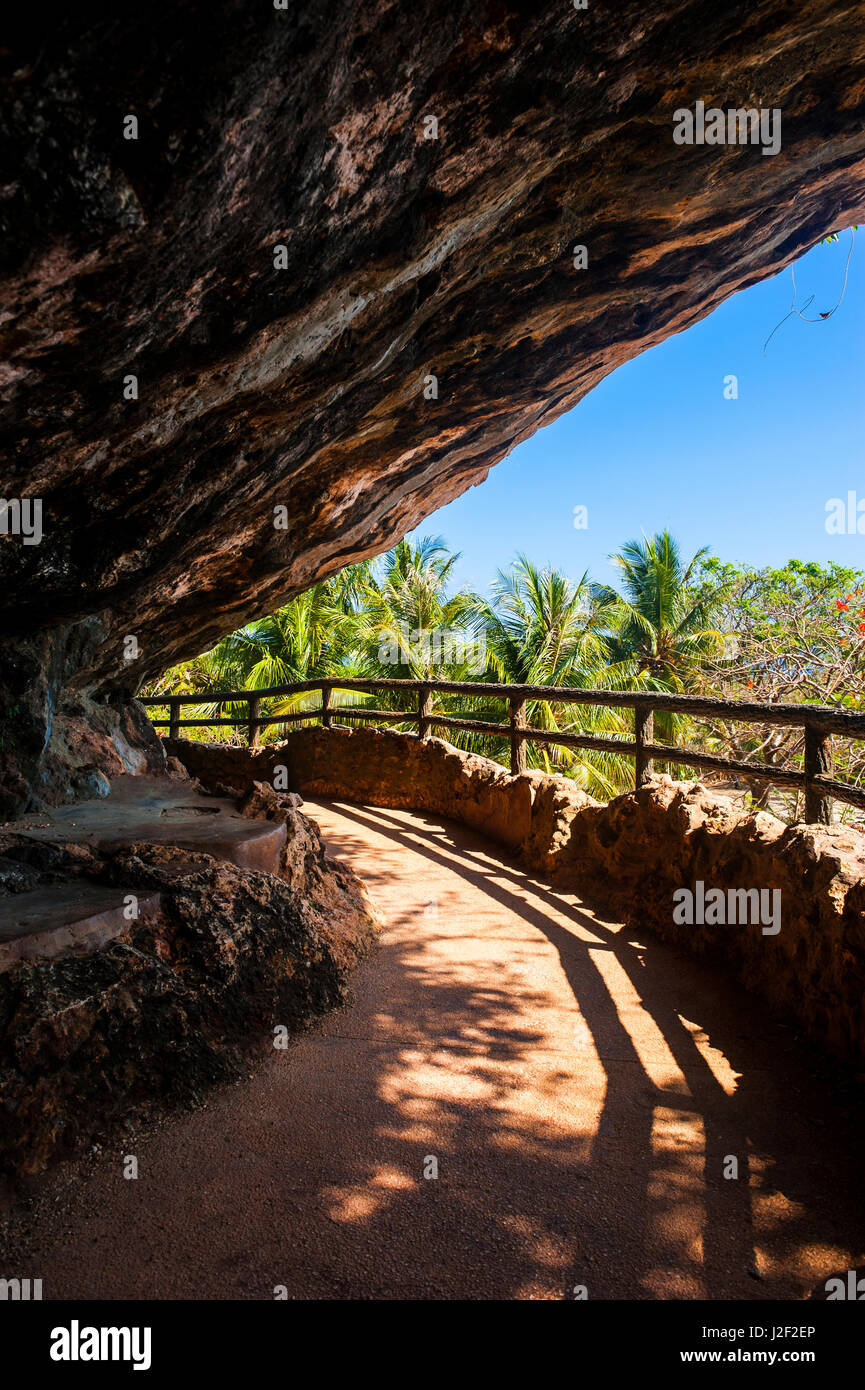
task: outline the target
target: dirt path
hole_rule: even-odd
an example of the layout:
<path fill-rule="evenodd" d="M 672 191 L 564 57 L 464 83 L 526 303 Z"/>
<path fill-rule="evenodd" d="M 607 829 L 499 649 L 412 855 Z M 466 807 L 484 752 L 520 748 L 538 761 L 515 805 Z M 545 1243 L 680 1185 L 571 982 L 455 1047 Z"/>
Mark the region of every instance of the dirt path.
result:
<path fill-rule="evenodd" d="M 364 877 L 387 925 L 380 949 L 356 976 L 354 1004 L 285 1053 L 274 1053 L 249 1081 L 211 1097 L 204 1110 L 172 1120 L 136 1143 L 139 1180 L 124 1181 L 119 1152 L 69 1167 L 46 1182 L 28 1219 L 33 1253 L 14 1272 L 44 1279 L 44 1297 L 270 1298 L 279 1284 L 294 1298 L 562 1298 L 583 1284 L 591 1298 L 799 1298 L 834 1271 L 862 1263 L 865 1219 L 858 1191 L 862 1128 L 847 1110 L 851 1099 L 810 1075 L 790 1031 L 766 1019 L 762 1004 L 728 979 L 665 946 L 596 917 L 575 898 L 554 895 L 469 831 L 419 814 L 307 802 L 332 847 Z M 738 1180 L 722 1176 L 728 1155 L 738 1159 Z"/>

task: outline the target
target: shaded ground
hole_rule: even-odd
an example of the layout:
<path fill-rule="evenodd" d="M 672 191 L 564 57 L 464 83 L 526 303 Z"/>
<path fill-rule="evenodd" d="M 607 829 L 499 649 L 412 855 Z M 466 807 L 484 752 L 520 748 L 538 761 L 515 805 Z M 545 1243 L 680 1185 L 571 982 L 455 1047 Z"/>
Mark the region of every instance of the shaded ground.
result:
<path fill-rule="evenodd" d="M 285 1052 L 274 1052 L 249 1081 L 211 1096 L 205 1108 L 136 1138 L 139 1180 L 124 1181 L 120 1149 L 67 1168 L 39 1184 L 30 1210 L 13 1218 L 2 1274 L 43 1278 L 45 1297 L 270 1298 L 278 1284 L 297 1298 L 561 1298 L 584 1284 L 590 1298 L 798 1298 L 834 1272 L 862 1263 L 865 1217 L 858 1196 L 863 1131 L 854 1098 L 863 1090 L 812 1073 L 807 1052 L 730 978 L 599 918 L 573 897 L 555 894 L 520 871 L 474 833 L 421 814 L 306 802 L 332 847 L 363 876 L 387 926 L 378 953 L 356 974 L 356 1002 Z M 738 1180 L 722 1176 L 727 1155 L 738 1159 Z M 430 1155 L 438 1160 L 438 1179 L 423 1177 Z"/>

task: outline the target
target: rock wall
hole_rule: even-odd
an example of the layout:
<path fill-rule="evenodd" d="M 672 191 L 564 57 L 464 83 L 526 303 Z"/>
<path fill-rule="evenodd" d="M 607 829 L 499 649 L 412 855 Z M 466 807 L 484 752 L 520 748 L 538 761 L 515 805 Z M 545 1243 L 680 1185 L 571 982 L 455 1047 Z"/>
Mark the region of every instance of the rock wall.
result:
<path fill-rule="evenodd" d="M 158 775 L 165 771 L 164 751 L 143 706 L 119 692 L 96 701 L 89 692 L 72 688 L 68 682 L 93 640 L 82 641 L 82 630 L 61 629 L 9 644 L 0 639 L 0 822 L 33 810 L 106 794 L 110 779 L 123 773 Z"/>
<path fill-rule="evenodd" d="M 37 892 L 55 883 L 112 885 L 147 901 L 150 909 L 106 942 L 75 943 L 61 955 L 21 960 L 0 973 L 0 1172 L 31 1173 L 94 1142 L 112 1143 L 125 1125 L 153 1117 L 167 1107 L 197 1104 L 209 1086 L 245 1075 L 249 1057 L 273 1045 L 274 1027 L 282 1024 L 290 1035 L 345 1000 L 350 970 L 373 944 L 377 924 L 363 887 L 349 869 L 326 857 L 318 832 L 290 799 L 253 786 L 246 791 L 245 814 L 281 820 L 288 832 L 278 875 L 244 868 L 186 848 L 143 841 L 98 848 L 38 843 L 13 833 L 0 834 L 0 894 Z"/>
<path fill-rule="evenodd" d="M 771 814 L 747 812 L 698 783 L 677 783 L 658 775 L 645 787 L 601 805 L 566 779 L 533 772 L 514 777 L 487 759 L 461 753 L 443 741 L 387 731 L 308 728 L 292 733 L 283 744 L 256 752 L 176 741 L 167 745 L 197 776 L 240 788 L 253 778 L 270 782 L 285 767 L 291 788 L 306 793 L 361 803 L 426 810 L 467 823 L 511 849 L 526 867 L 547 877 L 556 887 L 585 894 L 636 930 L 650 929 L 685 949 L 729 963 L 748 988 L 839 1058 L 861 1065 L 865 1060 L 865 835 L 846 827 L 786 826 Z M 695 891 L 699 880 L 708 889 L 780 891 L 780 931 L 764 935 L 763 922 L 738 925 L 689 925 L 674 921 L 674 893 L 685 888 Z"/>
<path fill-rule="evenodd" d="M 55 711 L 76 694 L 129 696 L 149 677 L 350 562 L 382 551 L 431 513 L 476 483 L 517 444 L 573 406 L 618 365 L 709 313 L 729 295 L 787 265 L 828 232 L 862 221 L 865 183 L 865 32 L 859 0 L 760 0 L 724 5 L 715 0 L 618 0 L 576 11 L 570 1 L 307 0 L 277 9 L 269 0 L 120 7 L 115 0 L 91 0 L 46 19 L 39 6 L 21 7 L 0 48 L 0 273 L 1 497 L 41 502 L 40 536 L 0 535 L 0 731 L 10 815 L 34 795 L 65 796 L 64 778 L 53 774 Z M 767 157 L 759 145 L 676 144 L 672 114 L 699 101 L 731 108 L 764 107 L 782 113 L 781 150 Z"/>
<path fill-rule="evenodd" d="M 366 804 L 431 810 L 473 826 L 512 848 L 522 844 L 530 834 L 533 796 L 531 775 L 516 779 L 491 760 L 466 756 L 439 739 L 422 742 L 413 736 L 375 730 L 324 729 L 311 727 L 297 731 L 284 742 L 256 750 L 181 740 L 164 740 L 167 753 L 177 758 L 208 789 L 241 795 L 252 782 L 285 785 L 290 791 L 346 799 Z"/>

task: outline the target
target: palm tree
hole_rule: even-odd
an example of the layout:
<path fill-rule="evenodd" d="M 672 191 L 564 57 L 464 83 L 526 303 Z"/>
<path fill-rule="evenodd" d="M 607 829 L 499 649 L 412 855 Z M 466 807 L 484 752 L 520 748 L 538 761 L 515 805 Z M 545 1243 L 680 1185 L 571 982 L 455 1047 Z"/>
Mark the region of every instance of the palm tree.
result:
<path fill-rule="evenodd" d="M 340 609 L 347 614 L 357 614 L 363 610 L 368 589 L 380 562 L 378 558 L 362 560 L 346 566 L 337 572 L 326 581 L 330 596 Z"/>
<path fill-rule="evenodd" d="M 539 570 L 522 554 L 508 572 L 498 571 L 491 604 L 481 600 L 475 606 L 475 619 L 486 639 L 489 678 L 510 684 L 584 687 L 608 685 L 610 651 L 606 611 L 586 573 L 575 583 L 555 569 Z M 623 755 L 528 744 L 527 759 L 532 766 L 568 773 L 590 791 L 609 796 L 628 783 L 629 766 Z M 596 705 L 576 706 L 536 700 L 527 705 L 527 722 L 534 727 L 552 731 L 628 736 L 621 713 Z M 495 718 L 491 710 L 485 717 Z"/>
<path fill-rule="evenodd" d="M 358 636 L 358 623 L 355 615 L 343 607 L 329 580 L 315 585 L 271 615 L 256 621 L 223 639 L 210 654 L 213 674 L 223 680 L 222 664 L 249 688 L 264 687 L 328 676 L 345 665 Z"/>
<path fill-rule="evenodd" d="M 622 591 L 600 585 L 596 591 L 610 621 L 610 659 L 623 683 L 630 677 L 642 688 L 684 693 L 697 682 L 704 660 L 723 651 L 724 636 L 710 621 L 723 596 L 721 590 L 695 592 L 696 570 L 708 553 L 708 547 L 701 547 L 686 565 L 681 558 L 678 544 L 666 529 L 657 535 L 627 542 L 619 553 L 609 557 L 623 572 Z M 664 741 L 672 743 L 688 722 L 671 713 L 659 712 L 656 716 L 656 734 Z"/>
<path fill-rule="evenodd" d="M 221 639 L 215 647 L 190 662 L 166 671 L 145 693 L 154 694 L 231 689 L 256 689 L 320 678 L 341 671 L 349 677 L 360 673 L 352 663 L 361 630 L 360 620 L 346 600 L 347 588 L 331 580 L 318 583 L 269 616 L 250 623 Z M 318 692 L 301 692 L 264 701 L 263 715 L 276 716 L 318 706 Z M 245 701 L 221 705 L 205 702 L 189 709 L 188 718 L 229 717 L 243 719 L 247 711 Z M 288 726 L 275 725 L 265 737 L 279 737 Z M 203 736 L 210 738 L 221 736 L 223 731 L 205 730 Z M 241 735 L 229 732 L 225 737 L 231 739 Z"/>
<path fill-rule="evenodd" d="M 319 678 L 375 677 L 637 690 L 682 690 L 694 683 L 705 655 L 716 653 L 722 637 L 708 622 L 723 593 L 698 596 L 692 580 L 705 548 L 684 566 L 674 540 L 666 533 L 630 542 L 613 559 L 625 574 L 621 592 L 592 584 L 585 572 L 576 583 L 555 569 L 540 570 L 521 554 L 508 571 L 498 571 L 490 602 L 466 590 L 450 591 L 458 558 L 437 535 L 399 542 L 383 559 L 365 560 L 318 584 L 271 615 L 255 621 L 222 639 L 211 651 L 166 673 L 145 692 L 151 694 L 266 687 Z M 632 785 L 632 761 L 623 755 L 528 744 L 530 765 L 569 774 L 598 796 L 610 796 Z M 536 699 L 527 707 L 528 724 L 546 730 L 631 738 L 630 713 L 597 705 L 575 706 Z M 500 724 L 502 700 L 437 695 L 437 707 L 453 716 Z M 337 702 L 415 712 L 415 695 L 394 691 L 366 695 L 342 690 Z M 455 745 L 505 761 L 502 738 L 456 729 L 446 734 Z M 316 691 L 265 701 L 264 715 L 276 716 L 311 709 L 319 703 Z M 658 713 L 658 738 L 673 743 L 683 721 Z M 212 703 L 200 706 L 192 717 L 208 717 L 229 711 Z M 245 718 L 245 702 L 230 706 L 232 717 Z M 287 726 L 276 725 L 266 737 L 280 737 Z"/>
<path fill-rule="evenodd" d="M 482 602 L 475 609 L 486 635 L 491 665 L 500 680 L 510 683 L 562 685 L 585 682 L 580 679 L 588 669 L 594 672 L 607 661 L 608 650 L 598 605 L 594 601 L 587 571 L 575 584 L 559 571 L 548 569 L 540 571 L 523 555 L 519 556 L 508 573 L 500 570 L 493 585 L 493 604 Z"/>
<path fill-rule="evenodd" d="M 646 674 L 663 683 L 658 688 L 681 691 L 686 688 L 707 656 L 717 655 L 723 645 L 723 635 L 710 624 L 711 611 L 721 599 L 719 593 L 695 595 L 693 584 L 699 564 L 708 555 L 709 547 L 700 548 L 687 565 L 683 564 L 676 540 L 666 530 L 650 538 L 629 541 L 610 560 L 623 571 L 623 592 L 601 585 L 597 592 L 615 626 L 611 647 L 615 660 L 633 662 L 636 674 Z"/>
<path fill-rule="evenodd" d="M 403 539 L 386 555 L 379 570 L 373 568 L 367 576 L 360 607 L 364 636 L 362 658 L 366 674 L 395 679 L 463 679 L 474 655 L 469 642 L 454 639 L 472 637 L 471 621 L 477 596 L 465 590 L 449 593 L 449 582 L 460 554 L 450 552 L 442 537 L 425 536 L 415 543 Z"/>

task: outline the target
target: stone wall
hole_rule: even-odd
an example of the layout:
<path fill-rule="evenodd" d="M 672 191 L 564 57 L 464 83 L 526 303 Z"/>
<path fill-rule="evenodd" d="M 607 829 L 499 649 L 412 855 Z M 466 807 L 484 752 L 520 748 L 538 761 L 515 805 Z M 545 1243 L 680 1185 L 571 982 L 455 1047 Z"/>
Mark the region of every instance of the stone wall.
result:
<path fill-rule="evenodd" d="M 210 789 L 242 793 L 252 780 L 278 784 L 277 769 L 284 768 L 288 791 L 345 799 L 365 804 L 430 810 L 463 822 L 516 849 L 531 835 L 533 792 L 532 776 L 512 778 L 501 765 L 482 757 L 469 757 L 438 738 L 423 742 L 412 735 L 370 729 L 312 728 L 296 731 L 282 744 L 259 750 L 168 740 L 165 748 Z"/>
<path fill-rule="evenodd" d="M 514 777 L 490 760 L 462 753 L 437 738 L 423 744 L 415 736 L 387 731 L 308 728 L 296 731 L 280 746 L 254 751 L 173 741 L 168 747 L 198 777 L 239 789 L 254 779 L 268 782 L 283 767 L 291 790 L 366 804 L 427 810 L 474 826 L 513 851 L 524 865 L 562 889 L 581 892 L 637 930 L 649 928 L 680 947 L 730 963 L 749 989 L 838 1057 L 862 1065 L 865 1048 L 865 835 L 847 827 L 787 826 L 766 812 L 747 812 L 699 783 L 678 783 L 659 775 L 645 787 L 601 805 L 567 779 L 533 772 Z M 761 924 L 715 926 L 676 924 L 673 914 L 675 890 L 694 887 L 700 881 L 709 888 L 780 890 L 781 916 L 778 934 L 764 934 Z"/>

